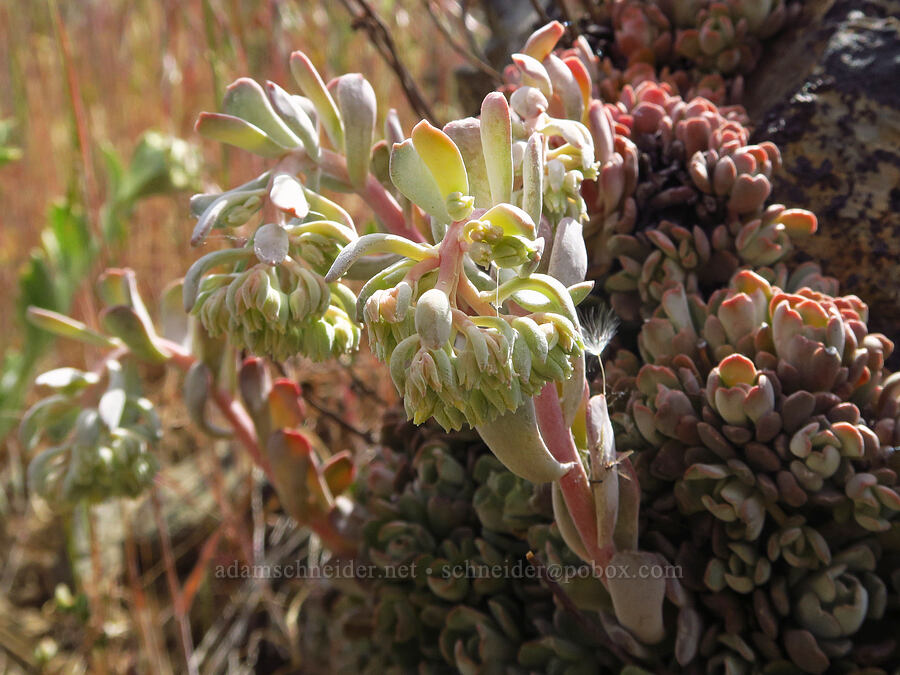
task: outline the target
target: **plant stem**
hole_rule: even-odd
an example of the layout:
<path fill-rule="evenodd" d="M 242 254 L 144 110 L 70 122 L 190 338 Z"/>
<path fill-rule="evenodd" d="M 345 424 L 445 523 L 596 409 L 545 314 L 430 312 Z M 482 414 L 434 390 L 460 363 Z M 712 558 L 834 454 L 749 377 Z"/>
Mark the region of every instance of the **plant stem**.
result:
<path fill-rule="evenodd" d="M 567 507 L 588 553 L 597 565 L 606 565 L 611 555 L 598 547 L 597 528 L 594 502 L 587 475 L 571 434 L 565 425 L 555 382 L 548 382 L 534 399 L 536 413 L 542 436 L 552 455 L 560 462 L 574 462 L 575 466 L 558 481 Z"/>
<path fill-rule="evenodd" d="M 263 469 L 270 483 L 274 484 L 272 467 L 267 458 L 262 454 L 252 420 L 244 407 L 226 391 L 215 387 L 213 394 L 213 399 L 234 430 L 236 436 L 248 451 L 255 463 Z M 335 555 L 354 557 L 358 548 L 340 532 L 326 514 L 312 518 L 301 524 L 310 527 Z M 178 344 L 162 338 L 157 338 L 158 345 L 171 354 L 170 361 L 183 371 L 187 371 L 196 361 L 195 357 Z"/>

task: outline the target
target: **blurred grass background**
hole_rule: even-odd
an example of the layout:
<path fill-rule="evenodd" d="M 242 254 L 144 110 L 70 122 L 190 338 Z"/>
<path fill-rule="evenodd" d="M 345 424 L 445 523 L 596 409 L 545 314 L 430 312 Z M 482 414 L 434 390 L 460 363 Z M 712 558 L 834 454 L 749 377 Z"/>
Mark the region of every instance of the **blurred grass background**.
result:
<path fill-rule="evenodd" d="M 28 2 L 1 0 L 0 5 L 0 118 L 14 121 L 10 142 L 22 150 L 23 158 L 0 168 L 0 283 L 7 291 L 0 296 L 0 349 L 18 343 L 13 306 L 17 276 L 31 248 L 37 244 L 49 204 L 68 192 L 83 203 L 90 224 L 96 228 L 106 189 L 101 148 L 110 148 L 127 160 L 143 131 L 153 128 L 200 144 L 205 158 L 205 179 L 225 186 L 255 174 L 247 155 L 226 151 L 195 136 L 192 125 L 200 110 L 216 110 L 225 86 L 239 75 L 272 80 L 293 88 L 287 65 L 293 49 L 303 49 L 328 78 L 344 72 L 363 72 L 375 88 L 384 112 L 390 106 L 397 108 L 407 130 L 415 120 L 393 72 L 379 56 L 363 31 L 353 29 L 349 12 L 338 2 L 306 0 L 162 0 L 57 0 Z M 141 204 L 131 218 L 127 243 L 120 255 L 102 261 L 134 267 L 148 295 L 155 297 L 166 282 L 181 274 L 197 253 L 186 245 L 191 228 L 186 193 L 175 200 L 160 197 Z M 383 0 L 375 5 L 393 33 L 401 55 L 440 118 L 448 119 L 454 96 L 453 68 L 462 61 L 440 36 L 421 3 Z M 83 109 L 81 134 L 86 146 L 81 148 L 73 109 Z"/>
<path fill-rule="evenodd" d="M 106 155 L 116 156 L 126 165 L 144 132 L 151 129 L 195 143 L 203 157 L 200 188 L 233 186 L 260 173 L 252 157 L 199 139 L 192 130 L 198 112 L 217 109 L 225 86 L 239 76 L 270 79 L 295 90 L 287 68 L 290 51 L 303 49 L 327 79 L 345 72 L 363 72 L 378 94 L 381 115 L 396 107 L 407 133 L 416 119 L 396 78 L 342 2 L 323 0 L 0 0 L 0 119 L 12 125 L 5 143 L 22 154 L 0 168 L 0 354 L 25 345 L 17 308 L 18 280 L 40 238 L 53 205 L 64 201 L 99 234 L 105 203 L 112 199 Z M 23 473 L 26 462 L 12 434 L 0 441 L 0 671 L 21 673 L 43 663 L 49 672 L 183 672 L 169 573 L 175 573 L 195 599 L 190 615 L 201 672 L 249 672 L 267 656 L 263 643 L 281 644 L 293 663 L 310 661 L 297 653 L 296 614 L 307 592 L 302 583 L 272 590 L 268 584 L 214 581 L 203 575 L 213 560 L 246 558 L 246 542 L 268 541 L 267 549 L 292 560 L 316 554 L 283 516 L 271 517 L 247 459 L 194 434 L 178 404 L 178 378 L 162 375 L 152 386 L 168 432 L 160 450 L 163 469 L 149 501 L 116 503 L 60 516 L 27 498 Z M 127 218 L 124 244 L 102 245 L 82 285 L 74 291 L 72 315 L 91 324 L 96 320 L 92 289 L 98 273 L 110 265 L 135 268 L 142 293 L 152 308 L 165 285 L 182 274 L 200 253 L 187 245 L 193 225 L 185 192 L 141 200 Z M 457 115 L 454 69 L 463 62 L 437 30 L 423 0 L 378 0 L 371 3 L 390 29 L 402 58 L 439 120 Z M 307 384 L 329 381 L 319 392 L 331 410 L 344 410 L 344 422 L 370 431 L 384 408 L 353 398 L 393 401 L 390 383 L 363 357 L 355 366 L 309 371 Z M 349 438 L 334 416 L 313 414 L 311 424 L 327 444 L 364 448 L 362 437 Z M 41 360 L 39 372 L 60 365 L 83 365 L 82 349 L 58 342 Z M 431 7 L 453 32 L 461 20 L 461 3 L 431 0 Z M 166 562 L 163 553 L 171 531 L 175 558 Z M 270 621 L 253 618 L 259 604 Z M 358 200 L 347 205 L 363 214 Z M 480 40 L 485 34 L 469 23 Z"/>

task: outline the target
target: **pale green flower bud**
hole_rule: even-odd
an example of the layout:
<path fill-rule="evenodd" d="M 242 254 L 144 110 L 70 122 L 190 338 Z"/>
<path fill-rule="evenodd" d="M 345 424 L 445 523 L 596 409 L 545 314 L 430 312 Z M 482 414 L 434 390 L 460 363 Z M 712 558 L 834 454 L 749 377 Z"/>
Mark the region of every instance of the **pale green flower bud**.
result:
<path fill-rule="evenodd" d="M 416 304 L 415 319 L 415 327 L 422 340 L 423 345 L 430 349 L 438 349 L 448 341 L 452 330 L 452 314 L 449 299 L 446 293 L 438 289 L 430 289 L 421 295 Z"/>

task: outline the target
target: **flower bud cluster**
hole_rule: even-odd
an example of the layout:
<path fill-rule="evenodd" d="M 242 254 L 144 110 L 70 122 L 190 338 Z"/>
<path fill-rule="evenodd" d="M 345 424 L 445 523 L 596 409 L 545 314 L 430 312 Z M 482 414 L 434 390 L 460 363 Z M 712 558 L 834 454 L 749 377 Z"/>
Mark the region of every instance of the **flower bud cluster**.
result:
<path fill-rule="evenodd" d="M 503 413 L 514 411 L 550 381 L 564 382 L 573 372 L 573 360 L 583 353 L 582 338 L 573 323 L 557 313 L 535 313 L 525 317 L 469 316 L 438 332 L 434 326 L 417 323 L 418 331 L 402 339 L 390 354 L 389 361 L 394 385 L 402 393 L 408 417 L 418 424 L 433 416 L 447 430 L 458 429 L 465 424 L 476 426 L 492 420 Z M 442 342 L 431 339 L 439 332 L 448 335 Z M 390 328 L 397 331 L 401 326 L 397 323 Z"/>
<path fill-rule="evenodd" d="M 121 366 L 116 362 L 109 362 L 108 384 L 95 407 L 83 407 L 82 400 L 101 380 L 96 374 L 63 367 L 38 377 L 38 382 L 56 392 L 34 405 L 26 414 L 20 428 L 20 443 L 29 450 L 44 436 L 52 445 L 36 454 L 28 466 L 28 481 L 32 490 L 55 505 L 73 505 L 85 501 L 93 503 L 116 497 L 137 497 L 151 485 L 160 465 L 151 448 L 161 437 L 160 421 L 151 403 L 123 381 Z"/>
<path fill-rule="evenodd" d="M 244 347 L 256 354 L 268 354 L 281 360 L 300 353 L 314 360 L 323 360 L 357 349 L 360 329 L 352 320 L 350 312 L 354 311 L 355 300 L 347 288 L 336 289 L 337 284 L 326 284 L 321 276 L 297 264 L 276 268 L 258 262 L 243 272 L 209 275 L 202 280 L 196 302 L 192 310 L 212 337 L 228 335 L 237 346 Z"/>

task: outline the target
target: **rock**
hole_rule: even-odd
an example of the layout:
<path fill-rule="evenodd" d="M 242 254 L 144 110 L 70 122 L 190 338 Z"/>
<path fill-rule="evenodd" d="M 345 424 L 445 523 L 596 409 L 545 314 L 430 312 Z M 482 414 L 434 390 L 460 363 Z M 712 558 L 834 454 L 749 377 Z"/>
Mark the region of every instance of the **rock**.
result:
<path fill-rule="evenodd" d="M 900 119 L 900 0 L 837 0 L 825 1 L 806 2 L 806 25 L 778 37 L 748 84 L 745 102 L 757 125 L 756 140 L 770 139 L 782 149 L 784 168 L 774 184 L 773 199 L 794 207 L 809 208 L 819 216 L 819 234 L 801 245 L 801 256 L 820 261 L 826 272 L 840 279 L 842 292 L 859 295 L 870 307 L 870 327 L 897 341 L 900 333 Z"/>

